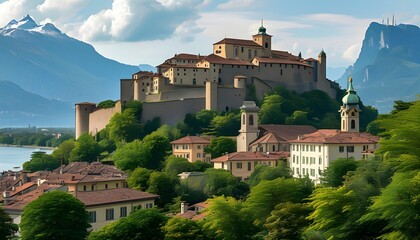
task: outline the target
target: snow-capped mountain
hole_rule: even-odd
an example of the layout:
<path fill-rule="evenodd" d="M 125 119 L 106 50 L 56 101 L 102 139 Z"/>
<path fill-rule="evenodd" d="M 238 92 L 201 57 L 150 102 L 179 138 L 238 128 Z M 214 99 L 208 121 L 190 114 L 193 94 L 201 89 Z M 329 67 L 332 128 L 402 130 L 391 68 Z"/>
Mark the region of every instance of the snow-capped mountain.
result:
<path fill-rule="evenodd" d="M 70 37 L 63 33 L 52 24 L 39 25 L 28 15 L 18 21 L 12 20 L 0 30 L 0 80 L 13 82 L 25 90 L 42 96 L 48 99 L 56 99 L 71 103 L 89 101 L 96 102 L 106 99 L 119 99 L 119 83 L 121 78 L 128 78 L 134 73 L 138 71 L 138 67 L 122 64 L 102 56 L 90 45 Z"/>
<path fill-rule="evenodd" d="M 412 25 L 401 24 L 396 26 L 392 25 L 386 25 L 373 22 L 367 29 L 360 54 L 354 65 L 349 67 L 344 74 L 338 81 L 344 88 L 347 86 L 346 80 L 348 76 L 352 76 L 354 85 L 364 104 L 375 106 L 382 114 L 392 110 L 393 102 L 397 100 L 410 101 L 416 99 L 416 95 L 420 93 L 420 28 L 416 26 Z"/>

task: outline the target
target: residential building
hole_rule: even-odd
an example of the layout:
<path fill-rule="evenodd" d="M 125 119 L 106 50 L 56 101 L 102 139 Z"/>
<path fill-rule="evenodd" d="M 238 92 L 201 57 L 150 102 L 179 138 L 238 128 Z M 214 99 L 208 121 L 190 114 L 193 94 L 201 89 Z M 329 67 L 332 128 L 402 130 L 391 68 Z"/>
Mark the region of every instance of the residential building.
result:
<path fill-rule="evenodd" d="M 357 160 L 369 158 L 378 147 L 379 138 L 368 133 L 359 132 L 359 99 L 353 87 L 351 78 L 350 78 L 347 93 L 342 100 L 343 104 L 340 108 L 341 124 L 341 130 L 330 129 L 320 130 L 316 132 L 302 135 L 294 140 L 289 141 L 291 147 L 289 165 L 292 170 L 294 177 L 298 177 L 307 176 L 316 183 L 320 183 L 320 177 L 323 171 L 328 168 L 329 164 L 333 161 L 339 158 L 353 158 Z"/>
<path fill-rule="evenodd" d="M 190 162 L 192 163 L 197 161 L 208 162 L 210 161 L 210 154 L 206 154 L 203 149 L 210 144 L 210 140 L 207 138 L 196 136 L 187 136 L 182 138 L 175 140 L 171 142 L 172 148 L 172 153 L 174 156 L 186 158 Z"/>

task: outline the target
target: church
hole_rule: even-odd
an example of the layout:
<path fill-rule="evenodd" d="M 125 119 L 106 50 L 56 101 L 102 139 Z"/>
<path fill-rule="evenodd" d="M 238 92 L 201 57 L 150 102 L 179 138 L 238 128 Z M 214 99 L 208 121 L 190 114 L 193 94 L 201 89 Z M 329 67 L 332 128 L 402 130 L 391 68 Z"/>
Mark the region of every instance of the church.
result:
<path fill-rule="evenodd" d="M 316 183 L 320 183 L 320 177 L 323 171 L 329 166 L 330 162 L 340 158 L 353 158 L 357 160 L 365 159 L 369 158 L 378 147 L 379 138 L 370 134 L 359 131 L 359 115 L 360 111 L 359 106 L 360 99 L 353 87 L 352 80 L 350 77 L 349 84 L 346 94 L 342 99 L 342 105 L 339 110 L 341 118 L 341 129 L 325 129 L 317 130 L 311 126 L 300 125 L 266 125 L 258 126 L 258 113 L 259 109 L 254 102 L 245 102 L 241 108 L 242 111 L 241 128 L 237 137 L 237 152 L 228 154 L 212 160 L 215 168 L 219 168 L 231 171 L 233 175 L 245 179 L 249 178 L 256 165 L 261 164 L 275 167 L 280 159 L 287 160 L 287 165 L 291 169 L 293 177 L 308 177 Z"/>

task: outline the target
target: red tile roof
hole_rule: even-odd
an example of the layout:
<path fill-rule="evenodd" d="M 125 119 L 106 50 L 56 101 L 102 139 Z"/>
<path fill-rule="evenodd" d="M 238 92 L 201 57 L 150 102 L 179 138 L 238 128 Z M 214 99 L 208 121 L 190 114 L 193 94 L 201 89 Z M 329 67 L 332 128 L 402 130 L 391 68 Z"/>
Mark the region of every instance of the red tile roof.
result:
<path fill-rule="evenodd" d="M 274 133 L 270 132 L 263 135 L 263 136 L 257 139 L 249 145 L 253 146 L 262 143 L 276 143 L 274 144 L 281 142 L 285 142 L 284 140 L 276 136 Z"/>
<path fill-rule="evenodd" d="M 191 54 L 185 53 L 178 53 L 180 54 L 176 54 L 170 59 L 180 59 L 191 60 L 195 60 L 199 59 L 197 60 L 204 58 L 205 56 Z"/>
<path fill-rule="evenodd" d="M 9 204 L 3 206 L 4 210 L 20 211 L 28 204 L 36 199 L 40 196 L 45 192 L 49 190 L 55 189 L 63 186 L 59 185 L 53 185 L 41 184 L 38 188 L 22 195 L 17 195 L 15 196 L 11 199 Z"/>
<path fill-rule="evenodd" d="M 80 192 L 80 191 L 75 194 L 77 198 L 83 202 L 87 206 L 93 206 L 109 204 L 113 203 L 128 202 L 147 200 L 151 200 L 155 199 L 159 196 L 157 195 L 127 188 L 114 188 L 116 189 L 111 189 L 92 191 Z"/>
<path fill-rule="evenodd" d="M 211 160 L 211 162 L 218 162 L 239 161 L 244 161 L 248 160 L 261 161 L 270 161 L 277 160 L 281 158 L 286 158 L 289 156 L 289 152 L 273 152 L 268 154 L 260 152 L 233 152 L 235 153 L 230 153 L 217 158 Z"/>
<path fill-rule="evenodd" d="M 287 141 L 297 139 L 298 136 L 315 132 L 318 130 L 315 127 L 307 125 L 259 125 L 259 130 L 262 135 L 267 133 L 268 132 L 274 133 L 275 134 L 277 138 L 284 140 L 282 141 Z"/>
<path fill-rule="evenodd" d="M 296 139 L 290 141 L 288 142 L 295 143 L 321 143 L 338 144 L 342 143 L 343 144 L 349 143 L 350 144 L 360 143 L 361 144 L 370 144 L 379 142 L 379 137 L 371 135 L 372 134 L 361 132 L 343 132 L 338 130 L 332 129 L 325 129 L 323 130 L 319 130 L 316 132 L 309 134 L 303 135 Z"/>
<path fill-rule="evenodd" d="M 255 42 L 251 40 L 237 39 L 229 38 L 225 38 L 220 41 L 213 44 L 213 45 L 220 44 L 226 44 L 237 45 L 250 46 L 257 47 L 261 47 L 260 45 Z"/>
<path fill-rule="evenodd" d="M 254 66 L 254 64 L 250 63 L 251 62 L 241 60 L 233 59 L 226 59 L 222 57 L 218 56 L 214 54 L 210 54 L 210 55 L 206 57 L 201 61 L 207 61 L 211 63 L 219 64 L 234 65 L 243 65 Z"/>
<path fill-rule="evenodd" d="M 172 141 L 171 144 L 210 144 L 210 140 L 202 137 L 196 136 L 188 136 Z"/>
<path fill-rule="evenodd" d="M 10 192 L 10 195 L 11 197 L 19 193 L 32 187 L 37 184 L 33 182 L 28 182 L 24 184 L 15 188 L 15 190 Z"/>

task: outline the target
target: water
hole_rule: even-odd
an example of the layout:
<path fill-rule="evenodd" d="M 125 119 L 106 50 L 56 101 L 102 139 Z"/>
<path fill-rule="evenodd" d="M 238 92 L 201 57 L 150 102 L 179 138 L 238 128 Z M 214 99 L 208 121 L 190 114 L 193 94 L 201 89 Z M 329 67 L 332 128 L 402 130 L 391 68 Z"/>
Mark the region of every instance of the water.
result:
<path fill-rule="evenodd" d="M 22 164 L 25 162 L 30 160 L 31 155 L 34 151 L 38 151 L 40 150 L 36 148 L 16 147 L 6 147 L 0 146 L 0 172 L 3 171 L 16 169 L 14 170 L 21 170 L 22 168 Z M 47 153 L 48 154 L 52 153 L 53 150 L 46 150 L 42 149 L 41 151 L 43 151 Z"/>

